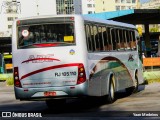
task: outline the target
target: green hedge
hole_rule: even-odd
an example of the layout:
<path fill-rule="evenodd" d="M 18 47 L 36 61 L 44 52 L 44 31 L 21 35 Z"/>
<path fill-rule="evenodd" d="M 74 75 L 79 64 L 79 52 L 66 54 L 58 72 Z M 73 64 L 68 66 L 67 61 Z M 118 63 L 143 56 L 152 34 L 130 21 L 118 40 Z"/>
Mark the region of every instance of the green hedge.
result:
<path fill-rule="evenodd" d="M 6 81 L 6 84 L 9 85 L 13 85 L 14 83 L 13 78 L 13 74 L 0 74 L 0 81 Z"/>

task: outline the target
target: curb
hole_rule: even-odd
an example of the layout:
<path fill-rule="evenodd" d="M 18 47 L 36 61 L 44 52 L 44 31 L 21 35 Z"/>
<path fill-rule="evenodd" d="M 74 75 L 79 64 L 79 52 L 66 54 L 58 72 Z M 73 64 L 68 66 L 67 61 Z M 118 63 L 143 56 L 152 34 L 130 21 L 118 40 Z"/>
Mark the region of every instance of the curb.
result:
<path fill-rule="evenodd" d="M 160 83 L 160 79 L 147 79 L 149 80 L 145 80 L 145 84 L 158 83 Z"/>
<path fill-rule="evenodd" d="M 146 84 L 155 83 L 159 83 L 160 81 L 160 71 L 149 71 L 151 72 L 145 71 L 147 72 L 143 72 L 143 76 Z"/>

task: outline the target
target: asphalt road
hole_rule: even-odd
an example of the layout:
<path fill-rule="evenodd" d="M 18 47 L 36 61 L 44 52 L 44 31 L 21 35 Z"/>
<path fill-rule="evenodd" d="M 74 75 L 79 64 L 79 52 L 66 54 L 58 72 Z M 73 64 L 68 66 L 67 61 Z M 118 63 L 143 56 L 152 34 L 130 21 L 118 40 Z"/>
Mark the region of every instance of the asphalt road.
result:
<path fill-rule="evenodd" d="M 123 91 L 120 92 L 116 94 L 117 98 L 117 99 L 114 103 L 110 104 L 106 104 L 103 99 L 97 98 L 84 98 L 77 100 L 68 100 L 66 105 L 65 106 L 61 106 L 55 110 L 49 110 L 44 101 L 22 101 L 16 100 L 14 94 L 14 90 L 12 86 L 5 86 L 0 83 L 0 116 L 3 112 L 30 113 L 41 113 L 42 117 L 57 118 L 70 118 L 68 119 L 75 117 L 85 117 L 89 118 L 91 117 L 102 118 L 109 117 L 113 118 L 122 117 L 127 117 L 134 118 L 141 117 L 142 119 L 142 116 L 148 115 L 150 120 L 152 117 L 156 117 L 156 119 L 159 119 L 160 113 L 160 85 L 159 83 L 155 83 L 147 85 L 143 85 L 139 86 L 139 92 L 135 94 L 129 95 L 128 95 Z"/>

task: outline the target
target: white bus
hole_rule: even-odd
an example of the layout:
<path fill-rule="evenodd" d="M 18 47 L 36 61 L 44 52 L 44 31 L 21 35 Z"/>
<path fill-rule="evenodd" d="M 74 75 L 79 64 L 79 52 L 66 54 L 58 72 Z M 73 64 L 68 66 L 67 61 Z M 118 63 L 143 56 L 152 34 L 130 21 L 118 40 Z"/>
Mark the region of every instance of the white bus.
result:
<path fill-rule="evenodd" d="M 41 16 L 16 20 L 13 25 L 12 45 L 12 49 L 14 72 L 14 83 L 16 99 L 25 100 L 45 100 L 48 106 L 60 105 L 57 103 L 65 103 L 67 98 L 78 98 L 84 96 L 107 96 L 105 101 L 113 102 L 115 99 L 115 92 L 125 89 L 128 92 L 133 92 L 137 90 L 139 84 L 143 83 L 142 70 L 142 65 L 139 56 L 136 40 L 138 36 L 135 26 L 128 24 L 106 20 L 102 20 L 90 18 L 79 15 L 58 15 L 54 16 Z"/>

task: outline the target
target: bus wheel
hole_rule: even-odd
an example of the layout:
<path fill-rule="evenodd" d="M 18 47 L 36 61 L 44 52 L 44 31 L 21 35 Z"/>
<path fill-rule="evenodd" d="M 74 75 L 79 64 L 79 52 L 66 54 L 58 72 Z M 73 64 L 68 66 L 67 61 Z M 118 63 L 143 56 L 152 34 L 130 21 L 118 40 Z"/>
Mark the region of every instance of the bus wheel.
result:
<path fill-rule="evenodd" d="M 50 110 L 51 109 L 56 110 L 60 108 L 65 105 L 66 101 L 66 99 L 54 99 L 50 100 L 46 100 L 46 104 Z"/>
<path fill-rule="evenodd" d="M 126 93 L 130 95 L 130 94 L 135 93 L 138 91 L 138 87 L 139 83 L 138 80 L 138 76 L 136 72 L 135 79 L 134 86 L 129 88 L 126 88 Z"/>
<path fill-rule="evenodd" d="M 114 83 L 115 79 L 114 81 L 114 76 L 112 76 L 109 83 L 109 90 L 107 98 L 107 102 L 109 103 L 113 103 L 115 100 L 115 87 Z"/>

